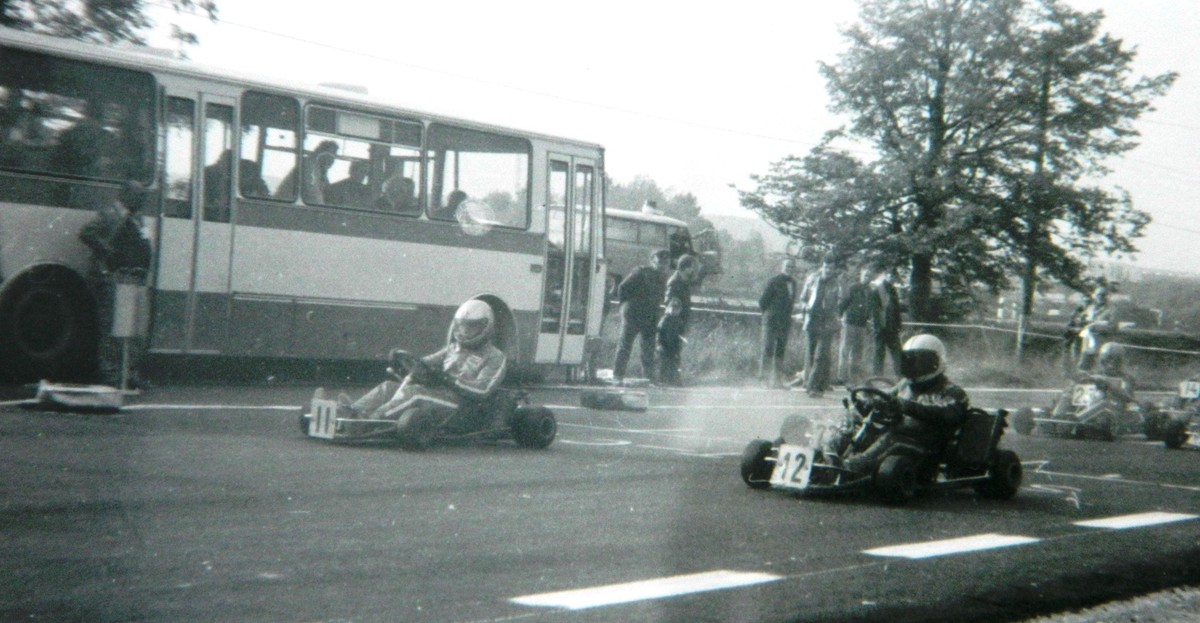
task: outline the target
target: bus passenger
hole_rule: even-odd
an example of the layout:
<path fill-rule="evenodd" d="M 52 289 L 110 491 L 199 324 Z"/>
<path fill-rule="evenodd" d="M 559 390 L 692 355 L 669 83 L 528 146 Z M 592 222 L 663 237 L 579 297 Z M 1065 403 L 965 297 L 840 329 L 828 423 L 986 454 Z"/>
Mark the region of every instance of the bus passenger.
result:
<path fill-rule="evenodd" d="M 415 184 L 412 179 L 404 177 L 401 173 L 393 176 L 384 182 L 381 196 L 374 201 L 374 209 L 389 211 L 395 211 L 403 213 L 416 213 Z"/>
<path fill-rule="evenodd" d="M 447 195 L 446 202 L 444 206 L 430 214 L 434 218 L 445 220 L 456 220 L 458 209 L 465 203 L 468 198 L 467 193 L 461 190 L 456 189 Z"/>
<path fill-rule="evenodd" d="M 490 342 L 495 330 L 494 315 L 489 305 L 481 300 L 470 300 L 460 306 L 454 315 L 448 344 L 442 349 L 421 359 L 423 364 L 443 375 L 449 386 L 426 386 L 414 382 L 411 374 L 403 382 L 385 381 L 354 402 L 343 394 L 338 396 L 338 417 L 396 420 L 398 429 L 403 430 L 410 426 L 440 425 L 458 412 L 460 408 L 480 405 L 496 391 L 506 373 L 506 355 Z M 318 389 L 313 399 L 324 397 L 323 389 Z"/>
<path fill-rule="evenodd" d="M 101 177 L 107 173 L 114 137 L 104 127 L 102 121 L 104 106 L 102 102 L 90 101 L 86 115 L 60 135 L 58 144 L 53 159 L 55 169 L 63 173 L 88 177 Z"/>
<path fill-rule="evenodd" d="M 367 208 L 371 203 L 371 192 L 366 182 L 370 169 L 370 163 L 365 160 L 355 160 L 350 163 L 348 177 L 329 186 L 326 198 L 331 205 Z"/>
<path fill-rule="evenodd" d="M 324 204 L 327 192 L 330 185 L 328 178 L 328 171 L 332 166 L 338 152 L 338 144 L 332 140 L 322 140 L 308 157 L 304 165 L 304 184 L 302 189 L 305 203 Z M 297 188 L 297 178 L 300 174 L 298 164 L 285 177 L 276 191 L 275 198 L 279 199 L 290 200 L 294 199 Z"/>

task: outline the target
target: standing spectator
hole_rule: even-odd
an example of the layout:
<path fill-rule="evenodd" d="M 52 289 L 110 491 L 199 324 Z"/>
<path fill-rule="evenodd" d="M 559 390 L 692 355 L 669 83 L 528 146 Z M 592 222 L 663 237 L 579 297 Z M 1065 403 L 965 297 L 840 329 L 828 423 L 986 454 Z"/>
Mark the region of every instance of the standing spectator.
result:
<path fill-rule="evenodd" d="M 660 365 L 659 382 L 666 385 L 681 386 L 680 371 L 680 358 L 690 314 L 691 302 L 691 286 L 699 271 L 699 261 L 695 256 L 685 255 L 678 259 L 677 269 L 668 281 L 666 287 L 664 315 L 659 323 L 658 334 L 659 361 Z"/>
<path fill-rule="evenodd" d="M 795 270 L 795 261 L 789 257 L 782 262 L 779 273 L 769 279 L 759 301 L 759 306 L 762 313 L 761 335 L 762 341 L 759 376 L 768 388 L 781 388 L 781 369 L 792 325 L 791 315 L 796 297 L 797 284 L 793 274 Z"/>
<path fill-rule="evenodd" d="M 613 368 L 613 379 L 619 383 L 623 382 L 634 339 L 640 337 L 639 344 L 643 373 L 652 380 L 656 378 L 654 366 L 655 333 L 659 317 L 659 306 L 664 296 L 665 284 L 669 271 L 670 256 L 668 250 L 655 250 L 650 255 L 650 264 L 637 268 L 616 286 L 616 296 L 621 305 L 622 321 L 620 339 Z"/>
<path fill-rule="evenodd" d="M 841 320 L 841 336 L 838 361 L 838 382 L 842 384 L 859 383 L 862 379 L 862 362 L 868 328 L 867 326 L 871 319 L 871 305 L 872 289 L 870 284 L 871 270 L 865 267 L 860 270 L 859 280 L 846 291 L 838 309 Z"/>
<path fill-rule="evenodd" d="M 1087 308 L 1087 303 L 1082 303 L 1076 307 L 1064 329 L 1063 338 L 1063 364 L 1064 374 L 1070 376 L 1076 369 L 1080 347 L 1080 333 L 1084 327 L 1084 314 Z"/>
<path fill-rule="evenodd" d="M 90 272 L 96 294 L 100 343 L 98 348 L 100 368 L 104 381 L 115 385 L 120 379 L 122 349 L 120 342 L 112 337 L 115 292 L 117 283 L 130 283 L 143 286 L 153 253 L 150 243 L 143 232 L 143 225 L 140 213 L 144 202 L 144 189 L 138 182 L 128 182 L 121 190 L 116 201 L 101 209 L 98 215 L 80 230 L 79 238 L 92 252 L 92 267 Z"/>
<path fill-rule="evenodd" d="M 811 274 L 805 283 L 800 299 L 805 316 L 803 328 L 806 341 L 805 389 L 810 397 L 820 397 L 829 386 L 831 362 L 831 343 L 837 332 L 838 310 L 840 299 L 840 290 L 832 257 L 827 256 L 818 270 Z"/>
<path fill-rule="evenodd" d="M 902 328 L 902 314 L 904 307 L 894 286 L 891 282 L 889 272 L 881 271 L 874 282 L 873 296 L 871 298 L 871 314 L 873 326 L 874 348 L 874 364 L 873 373 L 877 376 L 882 375 L 885 357 L 890 353 L 892 361 L 892 368 L 895 375 L 900 377 L 901 349 L 900 335 Z"/>
<path fill-rule="evenodd" d="M 1109 303 L 1108 288 L 1102 284 L 1095 288 L 1090 301 L 1083 313 L 1082 324 L 1082 329 L 1079 334 L 1080 346 L 1080 354 L 1078 366 L 1080 371 L 1087 372 L 1094 367 L 1098 351 L 1103 345 L 1114 337 L 1119 326 L 1115 308 Z"/>

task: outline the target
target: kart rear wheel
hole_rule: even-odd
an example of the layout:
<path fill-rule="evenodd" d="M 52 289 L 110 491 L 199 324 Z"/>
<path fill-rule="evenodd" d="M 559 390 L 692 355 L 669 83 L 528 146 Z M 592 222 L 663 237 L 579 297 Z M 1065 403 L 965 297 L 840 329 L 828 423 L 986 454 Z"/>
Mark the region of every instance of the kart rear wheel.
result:
<path fill-rule="evenodd" d="M 518 406 L 513 416 L 512 434 L 517 444 L 523 447 L 535 449 L 543 449 L 549 446 L 555 438 L 557 429 L 556 419 L 551 411 L 543 406 L 522 406 Z"/>
<path fill-rule="evenodd" d="M 1031 435 L 1035 429 L 1034 413 L 1032 409 L 1028 407 L 1022 407 L 1016 411 L 1013 417 L 1013 428 L 1019 434 L 1025 436 Z"/>
<path fill-rule="evenodd" d="M 305 436 L 309 435 L 311 420 L 307 411 L 307 408 L 302 407 L 297 417 L 300 430 Z"/>
<path fill-rule="evenodd" d="M 1019 490 L 1023 477 L 1023 468 L 1017 455 L 1012 450 L 998 450 L 990 467 L 987 481 L 980 483 L 975 486 L 977 493 L 983 498 L 998 500 L 1006 500 L 1012 498 Z"/>
<path fill-rule="evenodd" d="M 770 480 L 774 464 L 766 459 L 772 454 L 774 446 L 770 441 L 758 439 L 749 443 L 745 448 L 742 454 L 740 474 L 745 484 L 753 489 L 766 489 L 770 487 Z"/>
<path fill-rule="evenodd" d="M 1170 418 L 1166 413 L 1155 411 L 1152 407 L 1148 409 L 1149 413 L 1145 418 L 1144 425 L 1144 433 L 1147 440 L 1152 441 L 1164 440 L 1165 429 L 1169 426 Z"/>
<path fill-rule="evenodd" d="M 917 474 L 916 463 L 910 456 L 894 454 L 885 458 L 879 467 L 875 476 L 875 485 L 884 501 L 895 504 L 903 504 L 908 502 L 915 494 L 917 483 Z"/>
<path fill-rule="evenodd" d="M 1166 426 L 1164 430 L 1162 439 L 1165 447 L 1169 449 L 1180 449 L 1187 440 L 1187 426 L 1185 422 L 1176 420 L 1172 420 Z"/>

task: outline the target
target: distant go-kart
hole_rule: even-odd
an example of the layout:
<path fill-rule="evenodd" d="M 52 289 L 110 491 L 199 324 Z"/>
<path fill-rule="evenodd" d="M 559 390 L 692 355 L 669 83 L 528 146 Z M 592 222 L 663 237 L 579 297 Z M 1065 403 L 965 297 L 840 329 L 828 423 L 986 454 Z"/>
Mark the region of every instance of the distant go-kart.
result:
<path fill-rule="evenodd" d="M 336 400 L 315 399 L 299 416 L 299 429 L 309 437 L 336 442 L 393 441 L 408 449 L 423 449 L 439 442 L 466 441 L 472 440 L 489 442 L 511 440 L 521 447 L 543 450 L 554 441 L 557 430 L 556 418 L 547 407 L 529 404 L 527 391 L 500 387 L 481 403 L 464 405 L 448 416 L 417 408 L 406 411 L 396 419 L 339 418 Z M 428 387 L 448 387 L 453 381 L 442 371 L 431 368 L 418 358 L 404 351 L 392 351 L 388 373 L 405 384 L 416 383 Z"/>
<path fill-rule="evenodd" d="M 780 437 L 773 442 L 761 439 L 750 442 L 742 454 L 741 475 L 745 484 L 754 489 L 775 489 L 807 494 L 847 490 L 872 490 L 890 503 L 905 503 L 917 493 L 929 490 L 971 487 L 984 498 L 1003 500 L 1013 497 L 1020 487 L 1024 471 L 1015 452 L 999 448 L 998 443 L 1007 424 L 1005 411 L 990 412 L 972 407 L 968 412 L 964 424 L 941 452 L 922 452 L 906 444 L 895 446 L 868 469 L 857 471 L 842 467 L 842 461 L 824 455 L 824 437 L 832 432 L 830 427 L 812 425 L 811 419 L 792 415 L 782 424 Z M 876 438 L 898 424 L 902 418 L 888 393 L 872 387 L 853 388 L 845 407 L 855 422 L 846 454 L 862 451 Z"/>
<path fill-rule="evenodd" d="M 1063 437 L 1087 438 L 1111 441 L 1124 434 L 1144 434 L 1148 440 L 1162 440 L 1169 417 L 1152 404 L 1131 402 L 1124 405 L 1110 397 L 1110 387 L 1122 379 L 1092 374 L 1076 378 L 1047 409 L 1025 407 L 1016 411 L 1013 417 L 1013 428 L 1023 436 L 1039 433 Z"/>
<path fill-rule="evenodd" d="M 1178 384 L 1178 392 L 1163 408 L 1169 419 L 1164 428 L 1162 438 L 1165 446 L 1169 449 L 1178 449 L 1185 446 L 1200 449 L 1200 399 L 1200 377 L 1194 377 Z"/>

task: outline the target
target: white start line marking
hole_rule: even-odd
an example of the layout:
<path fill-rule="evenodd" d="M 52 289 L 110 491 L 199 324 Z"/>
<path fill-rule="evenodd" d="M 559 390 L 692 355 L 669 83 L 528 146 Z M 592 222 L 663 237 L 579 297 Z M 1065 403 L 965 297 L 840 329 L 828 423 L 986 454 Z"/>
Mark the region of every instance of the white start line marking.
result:
<path fill-rule="evenodd" d="M 919 559 L 1020 545 L 1038 542 L 1040 539 L 1022 536 L 994 534 L 984 534 L 945 540 L 906 544 L 876 548 L 862 551 L 865 555 Z"/>
<path fill-rule="evenodd" d="M 781 576 L 763 573 L 718 570 L 701 573 L 668 577 L 581 589 L 521 596 L 510 599 L 512 603 L 529 606 L 562 608 L 576 610 L 662 598 L 767 583 L 782 579 Z"/>
<path fill-rule="evenodd" d="M 1073 524 L 1081 527 L 1100 528 L 1117 530 L 1150 526 L 1195 519 L 1199 516 L 1190 514 L 1159 512 L 1147 512 L 1145 513 L 1133 514 L 1085 521 L 1073 522 Z"/>

